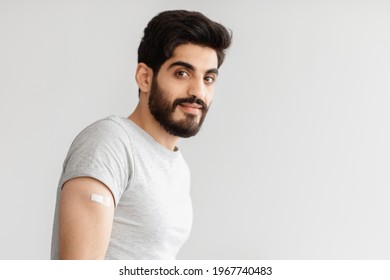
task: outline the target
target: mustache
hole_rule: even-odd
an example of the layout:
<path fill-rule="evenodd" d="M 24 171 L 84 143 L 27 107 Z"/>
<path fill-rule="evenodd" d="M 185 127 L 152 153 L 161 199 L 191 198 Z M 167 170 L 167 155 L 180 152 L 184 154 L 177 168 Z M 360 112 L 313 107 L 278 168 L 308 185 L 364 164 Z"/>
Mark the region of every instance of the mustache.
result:
<path fill-rule="evenodd" d="M 193 96 L 191 97 L 185 98 L 181 98 L 177 99 L 173 102 L 172 111 L 173 112 L 176 108 L 179 105 L 184 103 L 188 103 L 190 104 L 195 103 L 201 106 L 202 106 L 202 111 L 205 112 L 208 110 L 208 106 L 206 104 L 203 100 L 196 97 L 197 96 Z"/>

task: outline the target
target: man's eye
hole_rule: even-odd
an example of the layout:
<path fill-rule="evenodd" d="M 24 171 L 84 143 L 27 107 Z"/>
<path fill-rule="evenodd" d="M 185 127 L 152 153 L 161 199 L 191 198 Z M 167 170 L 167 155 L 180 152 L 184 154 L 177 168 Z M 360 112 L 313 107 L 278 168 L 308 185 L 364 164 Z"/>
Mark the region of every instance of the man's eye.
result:
<path fill-rule="evenodd" d="M 189 75 L 187 72 L 183 71 L 178 71 L 177 73 L 176 71 L 176 76 L 181 77 L 188 77 Z"/>
<path fill-rule="evenodd" d="M 216 79 L 214 77 L 210 76 L 207 76 L 204 78 L 207 83 L 210 84 L 214 83 Z"/>

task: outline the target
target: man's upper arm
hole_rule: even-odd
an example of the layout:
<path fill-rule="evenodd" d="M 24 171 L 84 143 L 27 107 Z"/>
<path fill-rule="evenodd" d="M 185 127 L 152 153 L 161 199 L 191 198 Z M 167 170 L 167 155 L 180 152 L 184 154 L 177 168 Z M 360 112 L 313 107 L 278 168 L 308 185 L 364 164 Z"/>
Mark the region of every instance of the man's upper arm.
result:
<path fill-rule="evenodd" d="M 61 192 L 59 220 L 60 219 L 59 230 L 59 259 L 103 259 L 106 253 L 111 234 L 114 211 L 114 200 L 112 194 L 106 185 L 95 179 L 88 177 L 80 177 L 67 181 L 64 185 Z"/>

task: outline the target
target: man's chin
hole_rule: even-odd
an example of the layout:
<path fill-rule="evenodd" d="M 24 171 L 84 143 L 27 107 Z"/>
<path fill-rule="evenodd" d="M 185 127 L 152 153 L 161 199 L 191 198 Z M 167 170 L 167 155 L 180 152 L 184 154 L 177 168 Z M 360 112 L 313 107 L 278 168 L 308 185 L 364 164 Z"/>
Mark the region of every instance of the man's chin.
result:
<path fill-rule="evenodd" d="M 183 138 L 188 138 L 194 136 L 199 132 L 200 128 L 198 122 L 193 122 L 189 123 L 188 120 L 187 121 L 175 122 L 167 126 L 165 126 L 165 130 L 171 135 Z"/>

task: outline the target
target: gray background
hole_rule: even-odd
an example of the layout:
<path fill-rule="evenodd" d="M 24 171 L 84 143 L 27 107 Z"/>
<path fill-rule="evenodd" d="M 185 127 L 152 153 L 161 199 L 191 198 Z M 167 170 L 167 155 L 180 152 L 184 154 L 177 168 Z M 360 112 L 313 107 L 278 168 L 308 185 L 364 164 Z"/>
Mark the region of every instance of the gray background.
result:
<path fill-rule="evenodd" d="M 389 199 L 390 195 L 390 136 L 388 123 L 390 119 L 390 2 L 386 1 L 163 1 L 88 1 L 82 0 L 48 1 L 0 1 L 0 188 L 0 259 L 48 259 L 56 189 L 63 161 L 73 138 L 90 123 L 111 114 L 126 116 L 132 112 L 138 100 L 134 76 L 137 49 L 144 27 L 153 16 L 163 10 L 181 8 L 200 11 L 234 30 L 234 43 L 222 68 L 214 103 L 201 133 L 195 138 L 181 141 L 181 147 L 192 169 L 192 193 L 195 213 L 192 234 L 179 255 L 180 259 L 390 259 Z"/>

